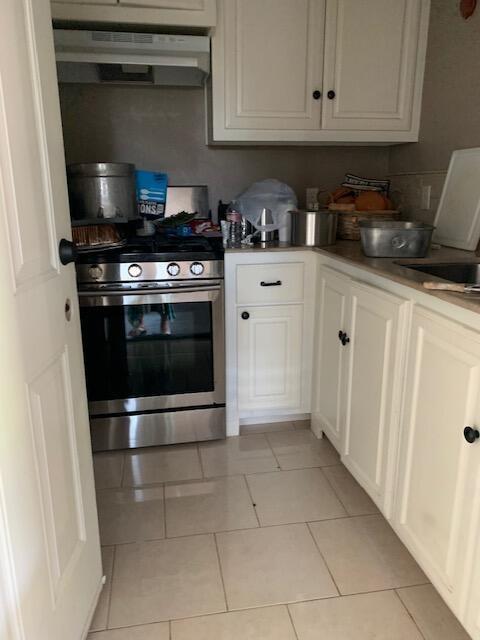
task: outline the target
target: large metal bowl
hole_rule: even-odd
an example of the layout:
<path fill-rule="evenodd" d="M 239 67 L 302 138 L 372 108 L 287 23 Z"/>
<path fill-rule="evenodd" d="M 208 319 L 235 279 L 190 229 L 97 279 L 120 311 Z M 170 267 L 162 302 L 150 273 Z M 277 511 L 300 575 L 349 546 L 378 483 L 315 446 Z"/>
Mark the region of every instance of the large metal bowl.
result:
<path fill-rule="evenodd" d="M 435 227 L 426 223 L 411 221 L 401 221 L 380 220 L 376 221 L 361 221 L 359 225 L 363 252 L 369 257 L 410 258 L 420 258 L 425 257 L 429 249 L 433 232 Z"/>

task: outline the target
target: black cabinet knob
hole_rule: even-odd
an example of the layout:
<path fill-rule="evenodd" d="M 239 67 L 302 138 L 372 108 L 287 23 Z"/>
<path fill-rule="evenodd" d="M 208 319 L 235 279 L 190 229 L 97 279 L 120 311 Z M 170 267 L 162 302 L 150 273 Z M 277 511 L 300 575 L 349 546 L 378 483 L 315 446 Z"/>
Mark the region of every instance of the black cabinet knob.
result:
<path fill-rule="evenodd" d="M 338 337 L 343 346 L 346 346 L 350 341 L 349 337 L 348 337 L 347 333 L 340 330 L 338 334 Z"/>
<path fill-rule="evenodd" d="M 61 239 L 59 245 L 59 255 L 60 261 L 62 265 L 66 265 L 72 262 L 76 261 L 78 253 L 77 254 L 77 249 L 73 242 L 69 241 L 65 239 Z"/>
<path fill-rule="evenodd" d="M 241 315 L 242 319 L 246 320 L 249 319 L 250 315 L 248 312 L 244 311 Z"/>
<path fill-rule="evenodd" d="M 464 430 L 463 433 L 466 441 L 471 444 L 475 442 L 476 440 L 480 438 L 480 433 L 478 429 L 467 426 Z"/>
<path fill-rule="evenodd" d="M 321 92 L 319 90 L 315 90 L 312 95 L 315 100 L 319 100 L 321 97 Z"/>
<path fill-rule="evenodd" d="M 328 99 L 333 100 L 336 96 L 336 95 L 335 91 L 331 90 L 329 90 L 327 94 Z"/>

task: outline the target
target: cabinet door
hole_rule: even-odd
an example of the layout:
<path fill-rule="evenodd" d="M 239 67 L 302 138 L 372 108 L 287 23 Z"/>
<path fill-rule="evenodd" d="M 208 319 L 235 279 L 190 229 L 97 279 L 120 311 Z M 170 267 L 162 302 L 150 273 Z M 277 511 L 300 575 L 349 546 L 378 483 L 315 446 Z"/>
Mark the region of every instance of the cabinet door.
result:
<path fill-rule="evenodd" d="M 292 409 L 300 406 L 301 398 L 301 370 L 303 311 L 303 305 L 283 305 L 259 307 L 239 307 L 238 312 L 238 402 L 240 410 L 267 409 Z"/>
<path fill-rule="evenodd" d="M 361 284 L 353 284 L 351 288 L 351 317 L 348 350 L 349 357 L 347 390 L 345 399 L 346 411 L 342 461 L 388 518 L 391 514 L 391 497 L 393 489 L 395 458 L 397 443 L 399 409 L 404 368 L 404 354 L 406 346 L 406 327 L 410 305 L 406 300 L 373 287 Z"/>
<path fill-rule="evenodd" d="M 118 4 L 118 0 L 59 0 L 59 1 L 58 5 L 60 2 L 66 4 L 74 4 L 78 5 L 83 4 L 108 5 L 116 5 Z"/>
<path fill-rule="evenodd" d="M 480 424 L 480 335 L 419 307 L 413 317 L 399 468 L 398 501 L 394 526 L 402 539 L 460 620 L 464 620 L 466 605 L 469 596 L 472 574 L 478 575 L 478 567 L 474 567 L 474 556 L 479 544 L 478 522 L 480 510 L 480 439 L 469 444 L 464 437 L 464 427 L 469 426 L 478 429 Z"/>
<path fill-rule="evenodd" d="M 327 0 L 327 12 L 325 36 L 325 55 L 323 128 L 341 130 L 407 130 L 411 129 L 415 92 L 417 64 L 423 65 L 423 54 L 417 58 L 421 28 L 428 8 L 428 0 Z M 328 92 L 334 92 L 333 100 L 328 98 Z"/>
<path fill-rule="evenodd" d="M 212 40 L 212 49 L 214 117 L 218 118 L 219 128 L 234 129 L 274 130 L 291 129 L 319 129 L 321 100 L 313 98 L 313 91 L 321 89 L 323 58 L 324 0 L 223 0 L 219 4 L 219 26 Z"/>
<path fill-rule="evenodd" d="M 326 269 L 321 269 L 319 277 L 319 285 L 320 289 L 315 331 L 317 338 L 316 352 L 314 365 L 315 373 L 312 402 L 312 427 L 317 434 L 323 431 L 335 447 L 340 451 L 342 436 L 342 425 L 344 421 L 344 395 L 343 388 L 346 359 L 346 347 L 339 341 L 339 331 L 346 331 L 347 327 L 348 299 L 350 287 L 350 281 L 346 278 L 338 276 L 333 272 Z"/>
<path fill-rule="evenodd" d="M 126 5 L 158 8 L 159 9 L 185 10 L 192 11 L 205 11 L 208 5 L 212 4 L 212 0 L 118 0 L 120 5 Z"/>

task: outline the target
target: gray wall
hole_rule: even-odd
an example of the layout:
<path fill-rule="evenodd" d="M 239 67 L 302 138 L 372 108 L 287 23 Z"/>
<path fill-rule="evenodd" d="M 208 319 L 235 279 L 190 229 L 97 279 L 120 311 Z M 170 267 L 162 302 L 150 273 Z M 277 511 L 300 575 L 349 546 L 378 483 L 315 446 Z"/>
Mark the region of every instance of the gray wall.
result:
<path fill-rule="evenodd" d="M 390 154 L 390 173 L 433 171 L 447 169 L 451 152 L 456 149 L 480 146 L 480 5 L 473 17 L 466 21 L 460 16 L 457 0 L 432 0 L 420 135 L 419 143 L 392 147 Z"/>
<path fill-rule="evenodd" d="M 67 162 L 92 161 L 129 161 L 144 169 L 166 171 L 171 184 L 208 184 L 211 205 L 215 210 L 218 200 L 228 201 L 256 180 L 275 177 L 291 185 L 303 203 L 305 187 L 316 186 L 330 189 L 339 183 L 346 171 L 372 177 L 383 177 L 388 171 L 388 147 L 207 147 L 205 143 L 205 111 L 203 90 L 194 88 L 108 87 L 96 85 L 62 85 L 61 90 L 61 104 Z"/>

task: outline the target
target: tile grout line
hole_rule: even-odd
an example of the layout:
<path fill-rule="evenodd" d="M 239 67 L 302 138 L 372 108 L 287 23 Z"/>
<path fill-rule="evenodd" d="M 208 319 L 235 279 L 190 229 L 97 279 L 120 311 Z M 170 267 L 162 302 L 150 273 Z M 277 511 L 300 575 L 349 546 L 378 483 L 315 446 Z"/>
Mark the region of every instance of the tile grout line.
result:
<path fill-rule="evenodd" d="M 199 463 L 202 475 L 202 479 L 206 479 L 203 463 L 201 454 L 200 449 L 199 443 L 197 443 L 196 446 Z"/>
<path fill-rule="evenodd" d="M 243 477 L 253 508 L 258 525 L 259 529 L 260 528 L 262 527 L 257 511 L 256 504 L 254 501 L 250 486 L 249 485 L 246 474 Z"/>
<path fill-rule="evenodd" d="M 336 589 L 340 597 L 342 594 L 330 568 L 315 538 L 308 522 L 307 521 L 306 526 L 308 531 L 318 552 L 324 563 Z"/>
<path fill-rule="evenodd" d="M 167 532 L 167 522 L 166 503 L 166 499 L 165 486 L 166 485 L 162 484 L 163 490 L 163 509 L 164 529 L 164 539 L 168 539 Z"/>
<path fill-rule="evenodd" d="M 421 630 L 415 618 L 406 605 L 403 601 L 398 592 L 397 589 L 402 588 L 409 588 L 407 587 L 399 587 L 392 590 L 399 601 L 402 607 L 406 612 L 413 622 L 423 640 L 427 640 L 426 637 Z"/>
<path fill-rule="evenodd" d="M 107 614 L 106 629 L 109 629 L 110 620 L 111 608 L 113 589 L 113 581 L 116 561 L 117 547 L 116 545 L 113 545 L 113 550 L 112 567 L 110 581 L 110 587 L 108 601 L 107 610 Z"/>
<path fill-rule="evenodd" d="M 337 492 L 334 486 L 330 480 L 328 476 L 323 470 L 324 469 L 320 468 L 322 475 L 326 480 L 331 489 L 338 500 L 341 504 L 348 516 L 352 516 L 351 515 L 346 506 Z M 344 466 L 340 464 L 335 466 Z"/>
<path fill-rule="evenodd" d="M 296 640 L 299 640 L 299 638 L 292 616 L 289 603 L 285 605 L 287 610 L 287 611 L 293 630 Z"/>
<path fill-rule="evenodd" d="M 218 545 L 217 535 L 215 532 L 213 535 L 215 546 L 216 552 L 219 571 L 221 579 L 222 586 L 225 602 L 226 612 L 229 612 L 229 608 L 224 578 L 223 573 L 220 556 Z"/>
<path fill-rule="evenodd" d="M 274 450 L 269 438 L 268 437 L 268 433 L 266 434 L 264 434 L 268 445 L 277 464 L 278 471 L 279 470 L 283 470 L 277 457 Z M 295 432 L 295 429 L 292 431 Z"/>
<path fill-rule="evenodd" d="M 122 467 L 120 483 L 120 488 L 124 488 L 125 473 L 126 467 L 126 455 L 127 454 L 123 453 L 122 458 Z"/>

